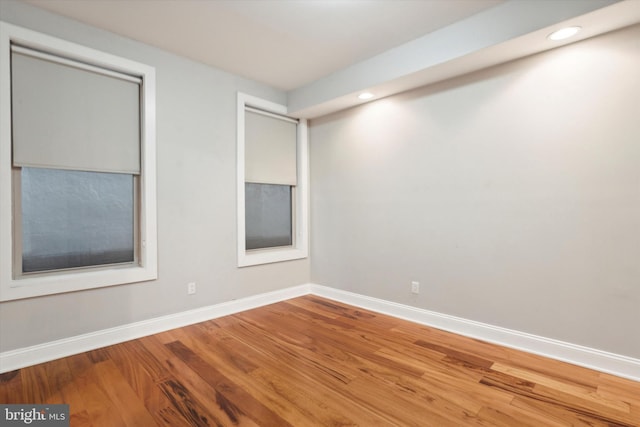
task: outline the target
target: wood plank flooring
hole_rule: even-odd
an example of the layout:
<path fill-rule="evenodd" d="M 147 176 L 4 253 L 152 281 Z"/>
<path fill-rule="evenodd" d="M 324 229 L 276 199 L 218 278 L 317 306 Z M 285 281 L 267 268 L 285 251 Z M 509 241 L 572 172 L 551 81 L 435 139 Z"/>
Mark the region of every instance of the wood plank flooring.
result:
<path fill-rule="evenodd" d="M 0 375 L 0 403 L 70 403 L 72 426 L 389 426 L 640 426 L 640 383 L 440 331 L 313 296 L 307 296 L 53 361 Z"/>

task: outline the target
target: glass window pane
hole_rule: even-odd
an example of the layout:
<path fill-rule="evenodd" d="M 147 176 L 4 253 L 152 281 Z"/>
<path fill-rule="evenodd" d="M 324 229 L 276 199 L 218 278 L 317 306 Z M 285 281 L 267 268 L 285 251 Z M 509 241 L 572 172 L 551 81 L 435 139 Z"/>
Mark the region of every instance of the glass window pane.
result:
<path fill-rule="evenodd" d="M 292 245 L 292 210 L 291 199 L 292 187 L 287 185 L 245 183 L 245 206 L 246 250 L 257 249 Z"/>
<path fill-rule="evenodd" d="M 130 174 L 88 172 L 24 167 L 21 172 L 22 252 L 23 273 L 128 262 L 134 261 L 134 177 Z"/>

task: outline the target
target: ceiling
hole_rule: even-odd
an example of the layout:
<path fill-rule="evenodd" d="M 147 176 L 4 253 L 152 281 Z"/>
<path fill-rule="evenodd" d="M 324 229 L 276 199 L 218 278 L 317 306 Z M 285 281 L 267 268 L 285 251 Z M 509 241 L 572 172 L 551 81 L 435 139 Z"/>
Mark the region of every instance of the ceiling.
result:
<path fill-rule="evenodd" d="M 584 29 L 577 40 L 640 22 L 640 0 L 400 0 L 20 0 L 27 3 L 177 54 L 269 85 L 287 92 L 289 112 L 300 117 L 315 117 L 360 103 L 356 96 L 360 91 L 368 90 L 377 95 L 374 99 L 561 45 L 546 40 L 546 34 L 564 24 L 582 25 Z"/>
<path fill-rule="evenodd" d="M 342 68 L 385 51 L 500 3 L 505 0 L 223 0 L 25 0 L 26 2 L 48 10 L 178 54 L 286 91 L 301 87 Z"/>

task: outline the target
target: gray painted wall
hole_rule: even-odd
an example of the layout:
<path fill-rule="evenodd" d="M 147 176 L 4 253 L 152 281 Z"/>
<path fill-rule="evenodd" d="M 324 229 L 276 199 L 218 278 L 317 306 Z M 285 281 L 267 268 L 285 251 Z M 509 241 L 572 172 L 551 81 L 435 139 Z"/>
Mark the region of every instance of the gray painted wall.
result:
<path fill-rule="evenodd" d="M 0 303 L 0 352 L 90 332 L 305 283 L 309 282 L 309 260 L 303 260 L 239 269 L 236 265 L 236 92 L 241 91 L 276 102 L 286 103 L 286 95 L 279 91 L 127 39 L 13 1 L 0 1 L 0 19 L 15 24 L 156 67 L 157 87 L 157 158 L 159 277 L 158 281 Z M 197 283 L 197 295 L 187 296 L 186 284 L 192 281 Z"/>
<path fill-rule="evenodd" d="M 311 280 L 315 283 L 633 357 L 640 357 L 640 343 L 637 328 L 640 323 L 640 90 L 640 25 L 314 120 L 310 129 L 312 244 Z M 422 283 L 419 296 L 409 293 L 412 279 Z"/>
<path fill-rule="evenodd" d="M 236 269 L 235 96 L 239 90 L 283 104 L 287 96 L 282 92 L 20 3 L 0 1 L 0 19 L 157 67 L 159 277 L 158 281 L 0 303 L 0 352 L 37 344 L 312 281 L 316 283 L 640 358 L 640 342 L 634 334 L 640 319 L 640 101 L 639 26 L 314 120 L 311 127 L 312 266 L 307 260 Z M 420 280 L 422 291 L 418 296 L 410 294 L 410 280 Z M 186 282 L 197 281 L 198 294 L 186 295 Z"/>

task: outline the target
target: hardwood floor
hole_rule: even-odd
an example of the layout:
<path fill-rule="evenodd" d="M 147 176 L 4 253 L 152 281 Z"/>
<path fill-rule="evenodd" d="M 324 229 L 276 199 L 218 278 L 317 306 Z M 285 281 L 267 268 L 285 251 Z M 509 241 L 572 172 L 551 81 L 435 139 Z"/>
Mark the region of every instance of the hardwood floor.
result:
<path fill-rule="evenodd" d="M 307 296 L 3 374 L 0 378 L 0 403 L 70 403 L 71 426 L 350 426 L 467 426 L 640 426 L 640 383 L 470 339 L 312 296 Z"/>

